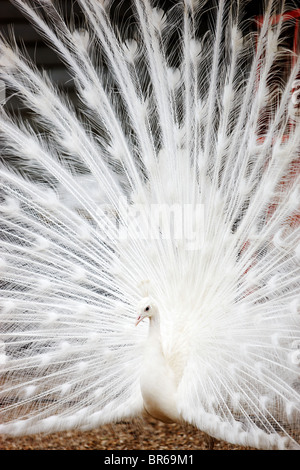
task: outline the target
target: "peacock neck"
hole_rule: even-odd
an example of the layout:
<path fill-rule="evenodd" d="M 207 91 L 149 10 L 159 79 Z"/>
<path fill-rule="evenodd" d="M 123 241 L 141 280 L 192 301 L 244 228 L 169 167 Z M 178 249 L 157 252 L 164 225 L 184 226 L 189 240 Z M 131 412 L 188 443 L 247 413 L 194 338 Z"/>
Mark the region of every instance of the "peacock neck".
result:
<path fill-rule="evenodd" d="M 146 342 L 146 346 L 145 353 L 146 360 L 153 360 L 153 355 L 160 358 L 160 362 L 164 358 L 162 346 L 161 342 L 160 321 L 159 314 L 157 313 L 149 318 L 149 322 L 148 337 Z"/>
<path fill-rule="evenodd" d="M 160 318 L 158 313 L 156 313 L 156 314 L 150 317 L 149 320 L 149 324 L 148 339 L 155 339 L 155 340 L 160 342 L 161 337 L 160 334 Z"/>
<path fill-rule="evenodd" d="M 153 417 L 165 422 L 175 422 L 180 419 L 178 413 L 176 405 L 176 385 L 172 371 L 167 363 L 164 355 L 161 341 L 160 322 L 159 314 L 157 313 L 149 318 L 149 329 L 148 336 L 145 347 L 143 372 L 141 378 L 141 389 L 144 401 L 144 406 L 147 412 Z"/>

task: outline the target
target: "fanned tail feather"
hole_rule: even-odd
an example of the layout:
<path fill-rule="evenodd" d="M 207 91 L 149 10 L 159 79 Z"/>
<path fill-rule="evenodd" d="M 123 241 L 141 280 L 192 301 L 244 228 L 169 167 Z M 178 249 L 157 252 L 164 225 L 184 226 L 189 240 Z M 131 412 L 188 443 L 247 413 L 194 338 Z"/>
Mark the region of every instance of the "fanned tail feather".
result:
<path fill-rule="evenodd" d="M 147 0 L 131 1 L 132 21 L 128 29 L 115 26 L 110 15 L 111 1 L 77 0 L 86 21 L 83 32 L 66 23 L 59 8 L 49 1 L 14 0 L 62 59 L 73 77 L 81 108 L 77 109 L 18 47 L 0 37 L 0 77 L 34 114 L 34 121 L 17 119 L 3 106 L 0 113 L 2 155 L 0 201 L 1 228 L 0 265 L 0 432 L 16 435 L 42 431 L 49 432 L 79 427 L 84 429 L 139 415 L 144 408 L 139 384 L 145 327 L 134 328 L 137 304 L 142 294 L 145 280 L 160 310 L 163 351 L 182 374 L 177 393 L 178 407 L 183 419 L 217 438 L 260 448 L 299 448 L 299 410 L 300 316 L 299 163 L 300 128 L 298 95 L 291 92 L 299 80 L 300 58 L 296 56 L 285 81 L 277 80 L 276 61 L 282 57 L 285 31 L 284 8 L 271 1 L 266 5 L 264 19 L 255 35 L 247 32 L 239 2 L 218 1 L 208 13 L 204 1 L 182 0 L 165 12 Z M 270 28 L 271 19 L 277 13 L 279 21 Z"/>

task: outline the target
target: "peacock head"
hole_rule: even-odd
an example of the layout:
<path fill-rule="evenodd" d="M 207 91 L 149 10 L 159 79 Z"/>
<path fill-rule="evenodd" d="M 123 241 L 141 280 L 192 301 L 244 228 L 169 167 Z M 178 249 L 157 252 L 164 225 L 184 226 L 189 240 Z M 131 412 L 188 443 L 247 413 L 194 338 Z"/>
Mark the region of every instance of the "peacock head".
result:
<path fill-rule="evenodd" d="M 156 316 L 158 311 L 156 305 L 153 300 L 149 297 L 145 297 L 140 303 L 138 307 L 138 315 L 136 321 L 136 326 L 143 320 L 146 318 L 152 318 Z"/>

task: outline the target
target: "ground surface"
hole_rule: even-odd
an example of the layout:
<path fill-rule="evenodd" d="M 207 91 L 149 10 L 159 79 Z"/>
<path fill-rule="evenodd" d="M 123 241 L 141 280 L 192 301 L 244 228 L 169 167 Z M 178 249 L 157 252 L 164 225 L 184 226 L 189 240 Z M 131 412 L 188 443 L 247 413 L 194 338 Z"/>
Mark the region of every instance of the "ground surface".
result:
<path fill-rule="evenodd" d="M 184 426 L 176 424 L 166 424 L 150 419 L 142 421 L 137 421 L 132 424 L 117 424 L 113 426 L 103 426 L 97 430 L 85 432 L 72 431 L 64 432 L 47 435 L 37 435 L 21 437 L 6 437 L 0 436 L 0 450 L 191 450 L 203 450 L 208 449 L 208 443 L 205 434 L 190 426 Z M 238 450 L 251 449 L 243 447 L 231 445 L 221 441 L 215 441 L 214 450 Z"/>

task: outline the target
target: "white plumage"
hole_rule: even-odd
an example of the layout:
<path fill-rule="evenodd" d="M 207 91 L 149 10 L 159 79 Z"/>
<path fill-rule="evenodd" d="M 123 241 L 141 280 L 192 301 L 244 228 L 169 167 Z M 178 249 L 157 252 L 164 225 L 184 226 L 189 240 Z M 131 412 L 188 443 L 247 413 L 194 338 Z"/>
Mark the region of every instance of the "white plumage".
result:
<path fill-rule="evenodd" d="M 280 80 L 274 63 L 289 53 L 283 49 L 284 20 L 270 27 L 270 16 L 285 12 L 277 0 L 266 5 L 264 20 L 256 36 L 246 34 L 236 2 L 218 1 L 206 16 L 204 1 L 181 0 L 165 13 L 148 0 L 133 0 L 130 27 L 117 28 L 109 14 L 110 0 L 78 0 L 86 21 L 83 30 L 67 24 L 51 0 L 14 0 L 61 56 L 73 76 L 80 103 L 78 110 L 23 53 L 2 38 L 0 44 L 0 79 L 16 92 L 36 118 L 35 122 L 19 119 L 1 108 L 0 123 L 3 156 L 0 171 L 1 222 L 0 269 L 0 432 L 15 435 L 80 428 L 89 429 L 105 423 L 127 420 L 146 411 L 158 419 L 191 423 L 215 438 L 259 448 L 299 448 L 300 377 L 299 216 L 299 157 L 300 139 L 298 79 L 299 57 Z M 207 17 L 210 31 L 201 32 Z"/>

